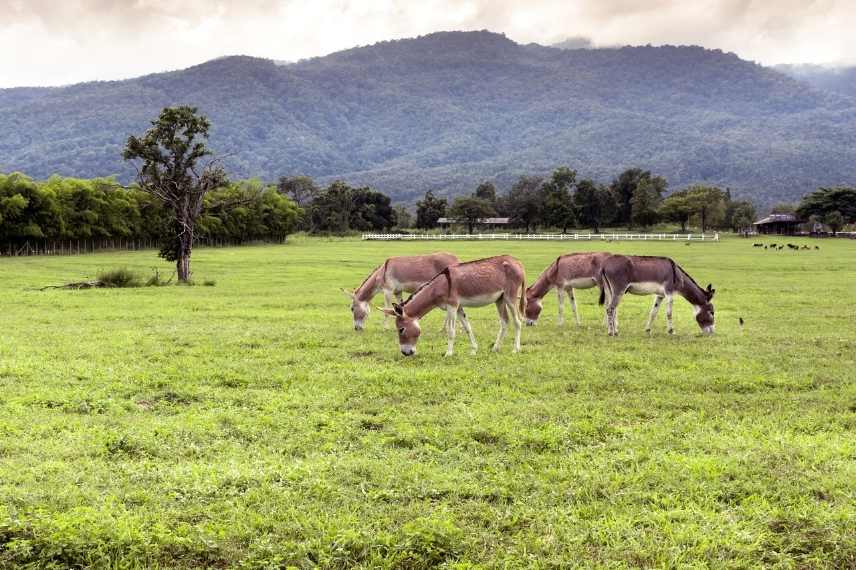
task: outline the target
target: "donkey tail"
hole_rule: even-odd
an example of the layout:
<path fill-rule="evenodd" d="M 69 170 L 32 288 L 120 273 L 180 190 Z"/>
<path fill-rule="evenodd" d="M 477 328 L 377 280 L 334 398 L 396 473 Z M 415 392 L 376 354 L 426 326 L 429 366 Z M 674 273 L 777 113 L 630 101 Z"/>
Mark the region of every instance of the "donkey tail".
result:
<path fill-rule="evenodd" d="M 604 305 L 606 298 L 606 288 L 609 287 L 611 293 L 612 288 L 607 277 L 605 269 L 601 269 L 599 275 L 599 282 L 598 284 L 600 287 L 599 305 Z"/>

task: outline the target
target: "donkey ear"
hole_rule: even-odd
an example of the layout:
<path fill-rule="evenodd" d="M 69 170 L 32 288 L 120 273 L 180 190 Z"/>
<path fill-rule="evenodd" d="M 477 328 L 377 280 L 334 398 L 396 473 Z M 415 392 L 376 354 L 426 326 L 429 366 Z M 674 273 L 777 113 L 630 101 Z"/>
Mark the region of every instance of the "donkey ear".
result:
<path fill-rule="evenodd" d="M 379 307 L 378 305 L 377 310 L 378 310 L 384 314 L 389 316 L 393 316 L 393 317 L 397 316 L 394 310 L 394 309 L 383 307 Z"/>
<path fill-rule="evenodd" d="M 401 305 L 397 303 L 393 303 L 393 309 L 394 313 L 398 316 L 402 316 L 403 314 L 403 309 Z"/>
<path fill-rule="evenodd" d="M 350 292 L 344 288 L 340 288 L 341 291 L 347 296 L 352 299 L 355 297 L 355 294 L 351 292 Z"/>
<path fill-rule="evenodd" d="M 715 289 L 712 288 L 712 284 L 708 284 L 706 291 L 708 299 L 708 300 L 712 299 L 715 293 Z"/>

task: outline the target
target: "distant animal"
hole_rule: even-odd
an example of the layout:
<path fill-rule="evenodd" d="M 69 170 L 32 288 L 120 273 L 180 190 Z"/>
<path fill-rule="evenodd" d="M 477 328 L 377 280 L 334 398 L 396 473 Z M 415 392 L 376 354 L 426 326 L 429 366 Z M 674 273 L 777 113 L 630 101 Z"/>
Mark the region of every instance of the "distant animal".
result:
<path fill-rule="evenodd" d="M 564 321 L 564 308 L 565 292 L 570 302 L 573 314 L 577 326 L 581 324 L 577 308 L 574 289 L 588 289 L 597 286 L 602 262 L 612 254 L 602 252 L 594 253 L 577 253 L 561 255 L 543 271 L 531 286 L 526 289 L 526 304 L 525 317 L 527 326 L 534 326 L 543 308 L 542 300 L 551 289 L 556 288 L 558 300 L 558 317 L 557 324 L 562 325 Z"/>
<path fill-rule="evenodd" d="M 446 329 L 448 336 L 447 356 L 451 356 L 453 351 L 457 318 L 460 318 L 464 329 L 468 335 L 473 352 L 477 351 L 477 343 L 463 307 L 480 307 L 494 302 L 500 317 L 500 329 L 492 349 L 498 352 L 511 320 L 515 328 L 514 352 L 519 352 L 522 323 L 522 316 L 525 311 L 525 271 L 521 262 L 508 254 L 494 257 L 448 266 L 415 292 L 402 304 L 395 303 L 391 309 L 381 309 L 387 314 L 395 317 L 401 353 L 407 357 L 415 354 L 415 347 L 421 333 L 419 320 L 436 307 L 446 311 Z"/>
<path fill-rule="evenodd" d="M 390 257 L 381 265 L 374 269 L 358 288 L 353 292 L 341 288 L 341 291 L 351 299 L 350 309 L 353 317 L 354 330 L 363 331 L 370 308 L 369 301 L 380 292 L 384 292 L 384 307 L 391 308 L 393 295 L 401 302 L 401 292 L 412 292 L 450 265 L 459 263 L 459 259 L 453 254 L 441 252 L 426 255 Z M 384 328 L 387 328 L 387 316 L 384 320 Z"/>
<path fill-rule="evenodd" d="M 778 248 L 778 250 L 780 250 L 784 249 L 784 246 L 783 245 L 779 245 Z"/>
<path fill-rule="evenodd" d="M 768 248 L 768 247 L 769 246 L 765 245 L 763 246 L 766 251 Z"/>
<path fill-rule="evenodd" d="M 673 294 L 678 293 L 693 305 L 697 323 L 705 334 L 714 334 L 714 308 L 711 302 L 715 292 L 710 284 L 704 290 L 681 268 L 670 258 L 660 257 L 612 255 L 604 261 L 600 276 L 601 286 L 600 304 L 604 305 L 607 297 L 606 312 L 609 337 L 618 335 L 617 307 L 625 293 L 656 296 L 645 327 L 646 332 L 650 332 L 652 323 L 656 317 L 661 301 L 666 300 L 667 333 L 674 334 L 672 319 Z"/>
<path fill-rule="evenodd" d="M 819 246 L 815 245 L 817 246 L 814 246 L 815 251 L 816 250 L 820 250 Z"/>
<path fill-rule="evenodd" d="M 753 247 L 765 247 L 764 244 L 760 243 L 755 243 L 754 242 Z"/>
<path fill-rule="evenodd" d="M 803 250 L 808 250 L 810 249 L 809 246 L 805 245 L 804 245 L 800 248 Z"/>
<path fill-rule="evenodd" d="M 739 325 L 741 332 L 743 332 L 744 326 L 744 319 L 741 317 L 739 317 Z"/>

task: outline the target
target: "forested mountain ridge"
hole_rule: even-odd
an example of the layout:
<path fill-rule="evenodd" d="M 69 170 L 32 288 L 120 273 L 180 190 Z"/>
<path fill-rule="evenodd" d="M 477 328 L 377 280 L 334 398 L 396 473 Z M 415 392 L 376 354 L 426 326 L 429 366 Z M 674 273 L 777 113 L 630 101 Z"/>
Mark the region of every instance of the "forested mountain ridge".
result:
<path fill-rule="evenodd" d="M 443 195 L 470 193 L 481 179 L 493 179 L 501 189 L 522 174 L 543 174 L 562 164 L 578 170 L 582 175 L 608 181 L 626 167 L 641 166 L 667 178 L 672 189 L 699 182 L 727 187 L 762 204 L 795 198 L 817 187 L 856 182 L 856 99 L 818 90 L 783 74 L 719 51 L 692 47 L 628 47 L 617 49 L 564 49 L 517 43 L 491 32 L 444 32 L 407 40 L 390 41 L 289 64 L 242 56 L 217 59 L 188 69 L 123 81 L 87 83 L 65 87 L 0 90 L 0 171 L 19 170 L 36 177 L 54 175 L 131 177 L 120 155 L 128 134 L 141 133 L 164 105 L 197 105 L 213 122 L 211 146 L 226 157 L 227 168 L 237 177 L 257 176 L 271 181 L 281 175 L 306 174 L 327 181 L 339 177 L 353 184 L 368 184 L 401 200 L 413 200 L 430 188 Z"/>

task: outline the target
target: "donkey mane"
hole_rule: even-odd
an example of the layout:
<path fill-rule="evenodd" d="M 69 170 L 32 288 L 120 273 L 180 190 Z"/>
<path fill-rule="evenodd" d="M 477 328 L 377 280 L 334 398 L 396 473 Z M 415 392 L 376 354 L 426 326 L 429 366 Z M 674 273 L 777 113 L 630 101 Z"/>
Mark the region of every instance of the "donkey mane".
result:
<path fill-rule="evenodd" d="M 678 269 L 684 277 L 688 278 L 691 283 L 700 290 L 703 291 L 705 290 L 692 278 L 692 276 L 676 263 L 673 260 L 672 263 L 673 267 Z"/>
<path fill-rule="evenodd" d="M 447 279 L 451 280 L 449 273 L 449 267 L 446 267 L 430 279 L 422 284 L 414 291 L 408 297 L 401 305 L 403 307 L 409 303 L 414 297 L 418 293 L 432 283 L 436 278 L 445 273 L 447 275 Z"/>
<path fill-rule="evenodd" d="M 381 266 L 379 265 L 373 269 L 359 286 L 354 290 L 355 292 L 360 290 L 375 274 Z M 386 265 L 387 261 L 384 265 Z"/>

